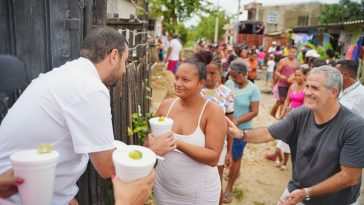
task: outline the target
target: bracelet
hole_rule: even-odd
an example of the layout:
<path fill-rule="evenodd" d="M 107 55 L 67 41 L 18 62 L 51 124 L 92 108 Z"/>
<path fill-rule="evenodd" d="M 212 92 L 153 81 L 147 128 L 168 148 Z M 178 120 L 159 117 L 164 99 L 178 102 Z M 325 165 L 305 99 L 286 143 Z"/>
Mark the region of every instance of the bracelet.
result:
<path fill-rule="evenodd" d="M 305 200 L 307 201 L 311 199 L 309 191 L 309 188 L 304 188 L 305 196 Z"/>

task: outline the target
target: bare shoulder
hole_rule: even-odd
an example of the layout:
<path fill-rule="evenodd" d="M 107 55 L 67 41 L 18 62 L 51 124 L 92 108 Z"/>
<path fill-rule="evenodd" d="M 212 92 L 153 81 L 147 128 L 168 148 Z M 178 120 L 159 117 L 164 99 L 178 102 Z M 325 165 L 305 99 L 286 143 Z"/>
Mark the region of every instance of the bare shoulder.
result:
<path fill-rule="evenodd" d="M 165 116 L 167 114 L 168 110 L 175 99 L 176 98 L 170 98 L 166 99 L 163 101 L 162 102 L 158 108 L 155 114 L 155 116 Z"/>
<path fill-rule="evenodd" d="M 279 60 L 279 64 L 284 64 L 286 62 L 286 58 L 286 57 Z"/>
<path fill-rule="evenodd" d="M 206 107 L 206 112 L 208 115 L 206 116 L 213 116 L 213 118 L 218 118 L 219 116 L 223 116 L 223 119 L 225 115 L 223 111 L 220 106 L 216 103 L 212 101 L 209 101 Z"/>

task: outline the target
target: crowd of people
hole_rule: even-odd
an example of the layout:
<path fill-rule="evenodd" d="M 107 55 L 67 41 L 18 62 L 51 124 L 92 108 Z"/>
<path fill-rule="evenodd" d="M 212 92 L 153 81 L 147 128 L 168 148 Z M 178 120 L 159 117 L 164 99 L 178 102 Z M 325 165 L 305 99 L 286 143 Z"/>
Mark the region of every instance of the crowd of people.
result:
<path fill-rule="evenodd" d="M 242 45 L 233 47 L 229 44 L 210 46 L 199 44 L 190 58 L 182 59 L 181 53 L 182 45 L 176 33 L 170 41 L 165 55 L 162 41 L 158 41 L 163 52 L 159 53 L 160 61 L 165 62 L 168 70 L 174 73 L 176 98 L 165 99 L 154 114 L 175 120 L 171 131 L 161 136 L 149 135 L 145 145 L 164 158 L 148 176 L 126 184 L 115 177 L 115 169 L 110 156 L 114 150 L 110 98 L 107 87 L 113 86 L 122 76 L 125 71 L 125 62 L 128 56 L 128 47 L 124 37 L 115 30 L 107 27 L 98 27 L 86 36 L 80 52 L 81 57 L 56 68 L 32 81 L 5 117 L 0 128 L 0 197 L 20 205 L 16 187 L 25 182 L 13 175 L 8 156 L 15 151 L 36 147 L 40 142 L 50 144 L 61 153 L 56 170 L 54 197 L 52 203 L 56 205 L 78 204 L 74 198 L 78 190 L 76 182 L 85 169 L 89 159 L 101 177 L 112 179 L 116 204 L 143 204 L 154 188 L 157 205 L 186 204 L 212 205 L 232 202 L 233 186 L 238 176 L 246 143 L 262 143 L 279 139 L 275 153 L 266 156 L 273 159 L 281 170 L 286 170 L 290 153 L 292 165 L 292 177 L 277 204 L 359 205 L 361 174 L 364 163 L 364 123 L 363 118 L 364 88 L 357 80 L 358 64 L 350 60 L 335 60 L 329 50 L 327 59 L 321 59 L 314 49 L 305 51 L 303 63 L 298 60 L 298 49 L 292 45 L 282 49 L 275 41 L 266 52 L 263 47 Z M 271 84 L 276 101 L 271 114 L 280 120 L 267 127 L 253 128 L 253 119 L 259 115 L 260 91 L 255 82 L 258 70 L 266 70 L 266 82 Z M 227 186 L 223 189 L 222 185 L 224 166 L 229 170 Z"/>

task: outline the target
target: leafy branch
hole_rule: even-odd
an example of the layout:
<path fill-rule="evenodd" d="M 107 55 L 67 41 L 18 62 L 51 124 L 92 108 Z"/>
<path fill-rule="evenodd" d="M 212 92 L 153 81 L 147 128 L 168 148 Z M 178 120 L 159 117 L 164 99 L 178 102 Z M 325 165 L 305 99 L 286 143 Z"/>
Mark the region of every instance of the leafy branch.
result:
<path fill-rule="evenodd" d="M 132 136 L 133 134 L 137 134 L 136 135 L 141 142 L 142 143 L 146 140 L 148 132 L 150 131 L 149 119 L 154 116 L 152 112 L 148 112 L 150 113 L 146 113 L 143 115 L 140 113 L 133 113 L 132 116 L 132 128 L 128 127 L 128 136 Z"/>

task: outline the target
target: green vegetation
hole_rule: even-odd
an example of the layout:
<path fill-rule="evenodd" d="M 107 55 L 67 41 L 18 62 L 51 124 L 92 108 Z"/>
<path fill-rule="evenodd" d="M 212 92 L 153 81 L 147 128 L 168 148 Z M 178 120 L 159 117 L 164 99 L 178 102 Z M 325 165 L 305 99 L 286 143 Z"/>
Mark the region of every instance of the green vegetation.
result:
<path fill-rule="evenodd" d="M 363 20 L 364 18 L 364 0 L 359 1 L 361 2 L 357 2 L 350 0 L 340 0 L 339 3 L 335 4 L 330 4 L 326 6 L 326 7 L 320 15 L 320 19 L 319 20 L 320 24 L 335 23 L 348 21 L 359 20 Z"/>
<path fill-rule="evenodd" d="M 140 115 L 137 113 L 133 113 L 132 116 L 132 128 L 128 127 L 128 136 L 133 136 L 131 135 L 136 134 L 141 143 L 143 144 L 143 143 L 147 137 L 147 135 L 150 129 L 149 122 L 148 123 L 149 119 L 153 116 L 153 113 L 147 113 L 144 115 Z"/>
<path fill-rule="evenodd" d="M 222 28 L 225 24 L 229 23 L 231 17 L 224 12 L 212 7 L 212 4 L 206 0 L 150 0 L 150 11 L 149 13 L 151 18 L 156 18 L 154 19 L 162 18 L 163 31 L 171 34 L 174 32 L 178 32 L 183 43 L 185 47 L 192 47 L 199 39 L 203 38 L 206 40 L 212 41 L 214 37 L 216 17 L 218 17 L 219 23 L 219 28 L 218 26 L 219 34 L 219 39 L 223 38 L 224 32 Z M 196 14 L 200 19 L 200 23 L 196 26 L 191 28 L 188 28 L 182 23 L 188 20 Z"/>
<path fill-rule="evenodd" d="M 233 187 L 233 193 L 232 193 L 234 198 L 238 200 L 236 201 L 240 201 L 239 202 L 243 200 L 244 196 L 244 191 L 241 189 L 237 187 Z"/>
<path fill-rule="evenodd" d="M 265 205 L 265 203 L 264 202 L 254 201 L 253 200 L 253 205 Z"/>
<path fill-rule="evenodd" d="M 218 19 L 219 24 L 218 27 L 218 39 L 219 39 L 223 38 L 224 34 L 223 25 L 228 24 L 232 17 L 227 15 L 226 12 L 220 10 L 214 9 L 207 13 L 199 15 L 200 19 L 200 20 L 199 24 L 195 27 L 189 29 L 188 38 L 189 41 L 191 41 L 195 42 L 200 39 L 203 38 L 209 41 L 213 41 L 214 39 L 215 30 L 216 16 Z"/>
<path fill-rule="evenodd" d="M 211 4 L 206 0 L 149 0 L 150 7 L 150 17 L 155 18 L 163 17 L 163 30 L 172 33 L 174 32 L 180 23 L 186 21 L 194 15 L 201 12 L 207 11 Z"/>

